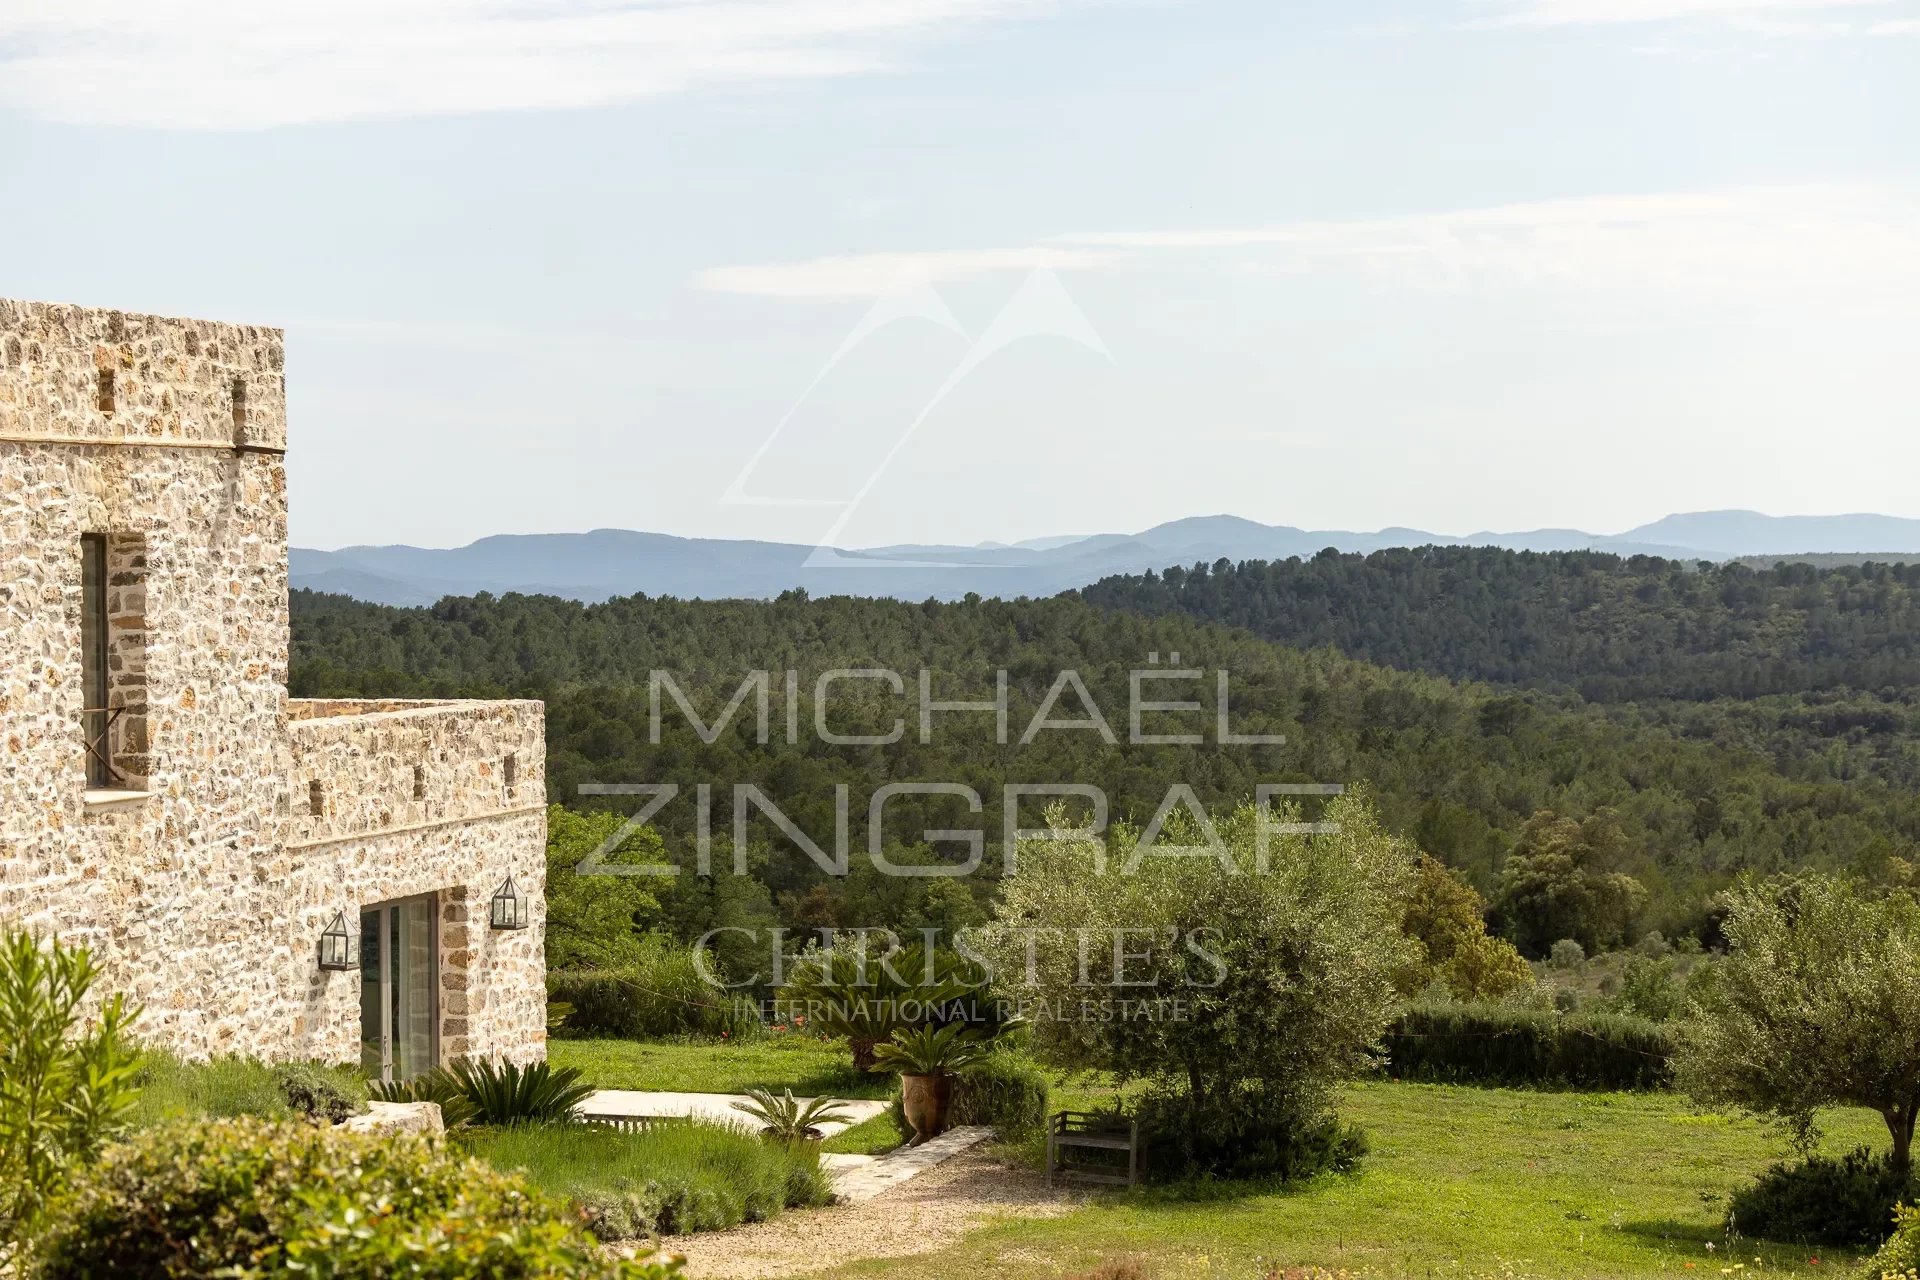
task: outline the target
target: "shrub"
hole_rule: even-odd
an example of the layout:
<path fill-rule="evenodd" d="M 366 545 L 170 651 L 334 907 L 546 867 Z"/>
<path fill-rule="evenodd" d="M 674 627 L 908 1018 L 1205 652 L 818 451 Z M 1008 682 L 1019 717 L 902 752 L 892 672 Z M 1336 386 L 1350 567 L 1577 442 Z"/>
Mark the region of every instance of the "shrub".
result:
<path fill-rule="evenodd" d="M 1619 1014 L 1568 1015 L 1503 1005 L 1416 1004 L 1403 1012 L 1384 1037 L 1387 1072 L 1400 1078 L 1471 1084 L 1561 1086 L 1586 1089 L 1658 1089 L 1670 1083 L 1673 1037 L 1658 1024 Z"/>
<path fill-rule="evenodd" d="M 1892 1215 L 1893 1233 L 1865 1269 L 1865 1274 L 1878 1280 L 1902 1280 L 1920 1273 L 1920 1207 L 1901 1205 L 1895 1208 Z"/>
<path fill-rule="evenodd" d="M 355 1068 L 307 1062 L 282 1064 L 273 1068 L 273 1079 L 281 1096 L 292 1111 L 314 1121 L 330 1124 L 337 1124 L 366 1111 L 369 1093 L 367 1081 Z"/>
<path fill-rule="evenodd" d="M 0 1272 L 6 1272 L 40 1227 L 77 1166 L 93 1158 L 100 1145 L 123 1123 L 134 1099 L 137 1056 L 126 1036 L 126 1027 L 137 1015 L 117 994 L 107 999 L 97 1019 L 84 1024 L 78 1012 L 98 975 L 88 951 L 52 941 L 45 947 L 22 930 L 0 933 L 0 1103 Z"/>
<path fill-rule="evenodd" d="M 1897 1169 L 1886 1155 L 1874 1155 L 1863 1146 L 1837 1159 L 1817 1156 L 1791 1164 L 1777 1163 L 1731 1197 L 1727 1225 L 1743 1234 L 1779 1241 L 1860 1249 L 1873 1248 L 1893 1232 L 1895 1205 L 1920 1199 L 1920 1189 L 1909 1171 Z"/>
<path fill-rule="evenodd" d="M 984 1125 L 993 1127 L 1002 1138 L 1015 1143 L 1043 1128 L 1047 1119 L 1050 1088 L 1048 1078 L 1032 1061 L 1016 1053 L 996 1051 L 955 1078 L 948 1116 L 952 1125 Z"/>
<path fill-rule="evenodd" d="M 1326 1111 L 1301 1113 L 1266 1096 L 1257 1086 L 1241 1086 L 1196 1108 L 1188 1097 L 1159 1090 L 1143 1099 L 1136 1114 L 1148 1178 L 1158 1182 L 1205 1176 L 1230 1179 L 1273 1178 L 1293 1180 L 1352 1169 L 1369 1149 L 1363 1132 Z"/>
<path fill-rule="evenodd" d="M 710 985 L 698 970 L 691 950 L 666 939 L 650 936 L 637 943 L 627 963 L 611 968 L 549 974 L 549 999 L 571 1006 L 563 1024 L 568 1032 L 636 1039 L 662 1039 L 682 1036 L 743 1038 L 761 1030 L 756 1005 Z"/>
<path fill-rule="evenodd" d="M 492 1126 L 568 1122 L 575 1118 L 575 1108 L 595 1091 L 577 1067 L 555 1068 L 543 1061 L 521 1066 L 512 1062 L 459 1059 L 405 1081 L 375 1086 L 375 1091 L 382 1101 L 433 1101 L 441 1104 L 443 1121 L 451 1126 L 469 1122 Z"/>
<path fill-rule="evenodd" d="M 1586 961 L 1586 949 L 1577 941 L 1571 938 L 1562 938 L 1551 945 L 1548 958 L 1551 967 L 1562 970 L 1579 968 Z"/>
<path fill-rule="evenodd" d="M 476 1133 L 467 1140 L 472 1149 L 496 1167 L 520 1170 L 536 1187 L 580 1205 L 594 1234 L 608 1240 L 718 1229 L 773 1217 L 785 1208 L 826 1203 L 832 1196 L 816 1154 L 805 1146 L 768 1141 L 741 1128 L 693 1121 L 659 1123 L 637 1134 L 602 1127 L 526 1128 Z"/>
<path fill-rule="evenodd" d="M 591 1238 L 566 1220 L 562 1207 L 514 1178 L 414 1139 L 353 1134 L 297 1123 L 231 1119 L 164 1126 L 111 1149 L 88 1175 L 46 1246 L 39 1275 L 45 1280 L 74 1280 L 116 1274 L 176 1280 L 299 1273 L 347 1278 L 404 1275 L 422 1280 L 455 1280 L 480 1275 L 538 1280 L 584 1277 L 656 1280 L 678 1271 L 673 1264 L 616 1261 L 602 1257 Z"/>

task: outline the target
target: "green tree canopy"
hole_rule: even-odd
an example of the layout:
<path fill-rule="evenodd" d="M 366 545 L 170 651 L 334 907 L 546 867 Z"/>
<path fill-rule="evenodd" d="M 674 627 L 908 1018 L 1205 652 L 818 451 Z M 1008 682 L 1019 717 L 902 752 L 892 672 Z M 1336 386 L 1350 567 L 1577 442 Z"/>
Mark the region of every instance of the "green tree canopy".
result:
<path fill-rule="evenodd" d="M 1849 878 L 1803 876 L 1740 884 L 1728 893 L 1727 953 L 1711 981 L 1693 995 L 1676 1069 L 1681 1084 L 1702 1101 L 1731 1104 L 1785 1118 L 1804 1137 L 1811 1135 L 1816 1108 L 1833 1105 L 1863 1106 L 1881 1113 L 1890 1133 L 1894 1164 L 1909 1168 L 1916 1114 L 1920 1114 L 1920 908 L 1908 893 L 1881 891 Z"/>

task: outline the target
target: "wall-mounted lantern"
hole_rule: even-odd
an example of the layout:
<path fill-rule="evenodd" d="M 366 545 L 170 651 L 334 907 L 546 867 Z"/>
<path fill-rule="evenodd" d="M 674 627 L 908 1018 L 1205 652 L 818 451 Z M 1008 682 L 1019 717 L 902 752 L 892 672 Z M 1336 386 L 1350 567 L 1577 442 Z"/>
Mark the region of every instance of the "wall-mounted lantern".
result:
<path fill-rule="evenodd" d="M 529 904 L 527 898 L 518 888 L 513 878 L 510 874 L 491 899 L 490 923 L 493 929 L 513 930 L 527 928 L 529 921 Z"/>
<path fill-rule="evenodd" d="M 350 970 L 358 967 L 357 938 L 348 928 L 344 911 L 338 912 L 321 936 L 319 946 L 319 965 L 324 970 Z"/>

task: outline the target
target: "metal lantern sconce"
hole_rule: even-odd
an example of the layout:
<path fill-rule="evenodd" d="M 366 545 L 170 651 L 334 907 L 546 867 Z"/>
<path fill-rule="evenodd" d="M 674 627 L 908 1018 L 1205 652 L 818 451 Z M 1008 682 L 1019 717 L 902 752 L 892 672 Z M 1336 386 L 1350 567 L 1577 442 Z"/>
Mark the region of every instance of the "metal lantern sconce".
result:
<path fill-rule="evenodd" d="M 324 970 L 350 970 L 358 967 L 357 938 L 348 928 L 344 911 L 337 913 L 321 936 L 319 946 L 319 965 Z"/>
<path fill-rule="evenodd" d="M 491 898 L 490 923 L 492 928 L 502 930 L 515 930 L 527 928 L 529 921 L 529 904 L 527 898 L 518 888 L 513 878 L 510 874 Z"/>

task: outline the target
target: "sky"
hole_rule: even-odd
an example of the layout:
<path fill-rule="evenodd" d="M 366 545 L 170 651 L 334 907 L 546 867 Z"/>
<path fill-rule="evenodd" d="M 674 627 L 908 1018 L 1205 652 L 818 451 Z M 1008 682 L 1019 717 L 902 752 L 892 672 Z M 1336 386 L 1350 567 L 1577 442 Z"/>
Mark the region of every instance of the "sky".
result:
<path fill-rule="evenodd" d="M 853 546 L 1123 531 L 1216 511 L 1316 529 L 1622 530 L 1671 512 L 1742 506 L 1781 515 L 1871 511 L 1920 517 L 1920 0 L 462 0 L 10 0 L 0 11 L 0 294 L 285 327 L 295 543 L 458 545 L 488 534 L 619 528 Z"/>

